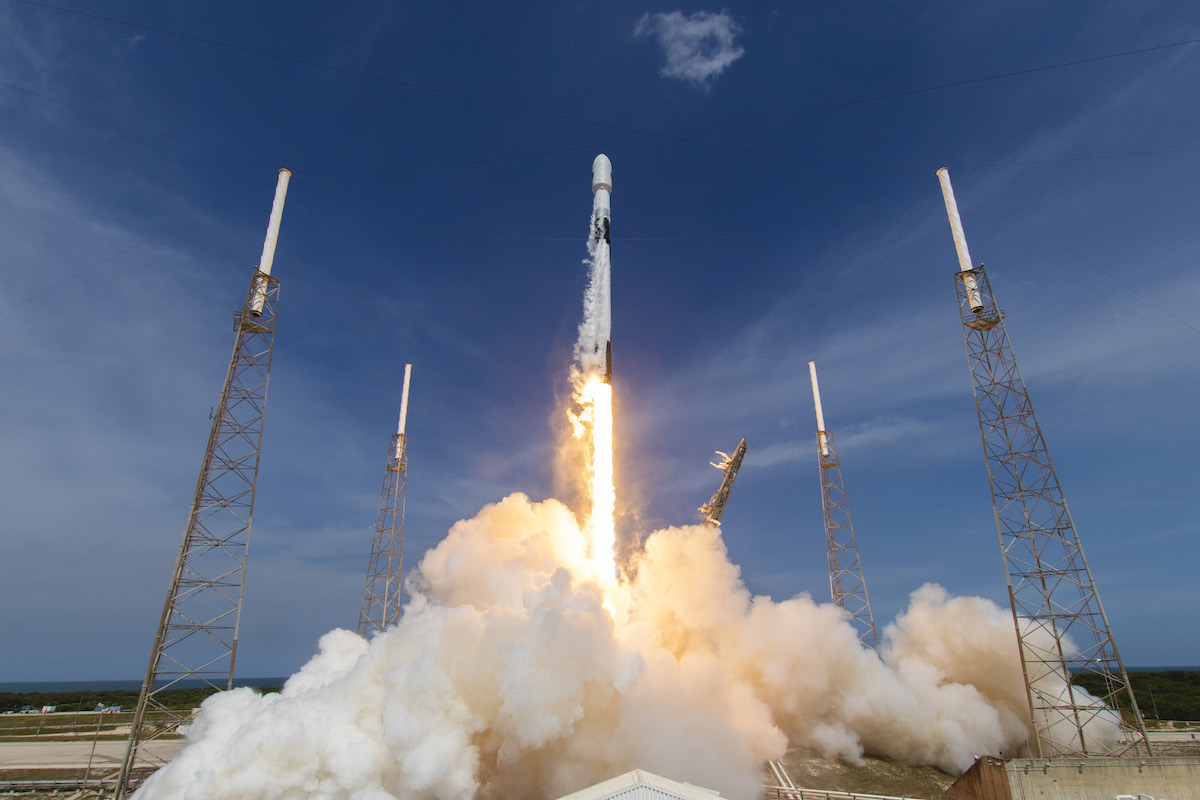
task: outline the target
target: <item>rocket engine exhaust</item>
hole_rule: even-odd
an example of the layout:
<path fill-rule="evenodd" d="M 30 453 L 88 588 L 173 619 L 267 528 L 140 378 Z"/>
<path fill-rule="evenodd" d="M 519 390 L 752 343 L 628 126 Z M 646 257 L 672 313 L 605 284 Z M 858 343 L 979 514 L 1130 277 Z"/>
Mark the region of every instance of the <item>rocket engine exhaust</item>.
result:
<path fill-rule="evenodd" d="M 615 492 L 613 466 L 613 409 L 612 386 L 610 225 L 611 161 L 601 153 L 592 163 L 593 204 L 587 241 L 588 284 L 583 299 L 583 315 L 575 348 L 575 364 L 570 372 L 574 391 L 573 404 L 567 411 L 582 459 L 583 473 L 590 509 L 586 513 L 586 528 L 591 573 L 602 586 L 616 588 Z"/>
<path fill-rule="evenodd" d="M 621 562 L 615 535 L 615 497 L 608 218 L 612 165 L 601 155 L 593 165 L 594 206 L 586 234 L 589 276 L 570 377 L 574 394 L 565 410 L 574 437 L 563 442 L 562 472 L 587 493 L 586 509 L 515 493 L 456 523 L 414 570 L 409 601 L 398 623 L 369 640 L 339 628 L 322 637 L 317 654 L 275 694 L 241 688 L 209 697 L 188 729 L 186 750 L 143 783 L 135 800 L 236 800 L 291 797 L 360 798 L 557 798 L 636 767 L 720 791 L 720 797 L 761 797 L 764 766 L 795 746 L 850 763 L 868 754 L 961 773 L 982 754 L 1018 753 L 1028 739 L 1028 700 L 1011 612 L 981 598 L 953 597 L 936 584 L 921 586 L 887 632 L 889 646 L 879 653 L 863 645 L 843 609 L 801 593 L 779 601 L 750 592 L 716 525 L 683 525 L 647 532 Z M 1087 736 L 1119 746 L 1120 731 L 1117 713 L 1096 716 Z M 397 437 L 405 436 L 409 366 Z M 825 429 L 812 365 L 818 428 Z M 1084 692 L 1063 682 L 1059 692 Z"/>

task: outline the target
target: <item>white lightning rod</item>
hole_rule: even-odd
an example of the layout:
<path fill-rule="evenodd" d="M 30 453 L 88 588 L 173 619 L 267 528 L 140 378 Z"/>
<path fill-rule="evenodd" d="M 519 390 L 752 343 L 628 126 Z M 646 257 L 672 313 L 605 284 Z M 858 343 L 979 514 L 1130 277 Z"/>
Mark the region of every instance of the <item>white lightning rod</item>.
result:
<path fill-rule="evenodd" d="M 392 457 L 398 461 L 403 457 L 406 446 L 406 439 L 405 432 L 409 390 L 412 364 L 406 364 L 401 406 L 399 418 L 397 435 L 394 440 L 395 451 Z"/>
<path fill-rule="evenodd" d="M 817 422 L 820 447 L 820 454 L 824 457 L 829 455 L 827 436 L 824 420 L 815 365 L 814 361 L 808 362 L 812 386 Z"/>
<path fill-rule="evenodd" d="M 406 364 L 402 396 L 402 400 L 398 428 L 398 434 L 401 435 L 405 434 L 405 430 L 409 391 L 412 364 Z"/>
<path fill-rule="evenodd" d="M 983 311 L 981 296 L 977 289 L 973 266 L 947 167 L 943 167 L 937 171 L 957 253 L 959 262 L 972 311 L 978 313 Z"/>
<path fill-rule="evenodd" d="M 287 169 L 280 169 L 267 231 L 257 271 L 269 276 L 271 272 L 286 195 L 288 185 L 291 174 Z M 250 305 L 250 310 L 253 315 L 257 316 L 261 315 L 266 291 L 265 281 L 260 280 L 257 286 Z"/>

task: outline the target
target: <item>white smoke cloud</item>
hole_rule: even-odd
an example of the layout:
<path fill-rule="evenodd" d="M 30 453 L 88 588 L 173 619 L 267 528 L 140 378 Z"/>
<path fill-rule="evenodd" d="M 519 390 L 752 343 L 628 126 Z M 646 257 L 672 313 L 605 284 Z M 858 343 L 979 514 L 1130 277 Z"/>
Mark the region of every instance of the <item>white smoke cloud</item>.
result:
<path fill-rule="evenodd" d="M 909 609 L 885 630 L 884 660 L 862 647 L 840 608 L 801 596 L 782 602 L 749 595 L 716 527 L 676 527 L 650 534 L 627 583 L 612 598 L 586 579 L 584 533 L 572 512 L 556 500 L 537 502 L 517 493 L 456 524 L 409 578 L 411 600 L 399 625 L 368 642 L 341 629 L 322 637 L 319 653 L 276 694 L 261 696 L 242 688 L 206 700 L 183 753 L 144 784 L 137 798 L 439 798 L 554 798 L 638 767 L 737 797 L 755 796 L 764 761 L 780 758 L 789 744 L 852 760 L 867 752 L 955 771 L 965 769 L 976 755 L 1014 751 L 1025 738 L 1025 697 L 1010 616 L 986 600 L 950 597 L 938 586 L 915 591 Z"/>
<path fill-rule="evenodd" d="M 679 79 L 705 88 L 730 65 L 744 54 L 744 49 L 735 43 L 741 27 L 726 11 L 716 13 L 700 11 L 687 16 L 678 10 L 667 13 L 644 14 L 634 26 L 634 37 L 655 36 L 664 52 L 665 62 L 661 70 L 662 75 Z"/>
<path fill-rule="evenodd" d="M 574 351 L 577 370 L 572 380 L 577 380 L 584 375 L 603 372 L 605 368 L 606 345 L 611 339 L 611 266 L 609 245 L 602 239 L 598 241 L 592 235 L 593 218 L 589 218 L 588 258 L 583 262 L 588 268 L 588 284 L 585 290 L 582 318 Z"/>

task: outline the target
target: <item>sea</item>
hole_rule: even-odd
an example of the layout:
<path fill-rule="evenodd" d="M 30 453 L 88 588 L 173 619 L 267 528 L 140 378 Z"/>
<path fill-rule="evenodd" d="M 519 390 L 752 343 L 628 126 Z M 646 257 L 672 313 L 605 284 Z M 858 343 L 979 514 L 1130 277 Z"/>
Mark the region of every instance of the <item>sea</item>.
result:
<path fill-rule="evenodd" d="M 142 680 L 102 680 L 54 681 L 0 682 L 0 692 L 23 693 L 48 693 L 90 691 L 117 691 L 121 690 L 136 691 L 141 690 Z M 286 677 L 269 677 L 265 678 L 235 678 L 234 683 L 235 688 L 245 687 L 256 688 L 274 688 L 281 687 L 287 679 Z M 200 688 L 206 685 L 201 680 L 183 680 L 175 688 L 181 689 Z"/>

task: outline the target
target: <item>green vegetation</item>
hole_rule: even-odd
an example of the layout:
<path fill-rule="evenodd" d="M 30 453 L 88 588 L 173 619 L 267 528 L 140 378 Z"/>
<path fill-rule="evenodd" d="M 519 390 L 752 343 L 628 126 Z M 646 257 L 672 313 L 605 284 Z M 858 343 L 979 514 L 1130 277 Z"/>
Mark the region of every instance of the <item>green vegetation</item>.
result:
<path fill-rule="evenodd" d="M 0 692 L 0 712 L 19 712 L 24 706 L 31 706 L 39 710 L 44 706 L 56 706 L 58 712 L 90 711 L 99 706 L 122 706 L 125 711 L 132 711 L 137 706 L 139 691 L 111 690 L 49 693 L 38 692 L 24 693 Z M 198 706 L 206 698 L 217 691 L 210 688 L 168 690 L 160 693 L 157 697 L 162 704 L 171 709 L 188 709 Z"/>
<path fill-rule="evenodd" d="M 1176 670 L 1159 672 L 1128 672 L 1133 691 L 1144 717 L 1148 720 L 1200 720 L 1200 671 L 1187 671 Z M 1074 677 L 1073 682 L 1099 697 L 1104 691 L 1102 678 L 1094 674 L 1081 674 Z M 1117 704 L 1125 710 L 1129 706 L 1127 698 L 1120 697 Z"/>
<path fill-rule="evenodd" d="M 54 692 L 50 693 L 0 693 L 0 741 L 51 740 L 71 740 L 83 737 L 100 740 L 123 740 L 128 738 L 139 695 L 137 691 L 114 691 Z M 178 722 L 186 720 L 192 711 L 217 690 L 196 688 L 163 691 L 156 697 L 170 711 L 148 710 L 146 724 L 156 729 L 173 729 Z M 120 713 L 93 713 L 96 706 L 123 707 Z M 41 714 L 43 706 L 55 706 L 55 713 Z M 19 713 L 23 707 L 33 707 L 33 713 Z M 177 737 L 177 733 L 166 733 L 167 738 Z"/>

